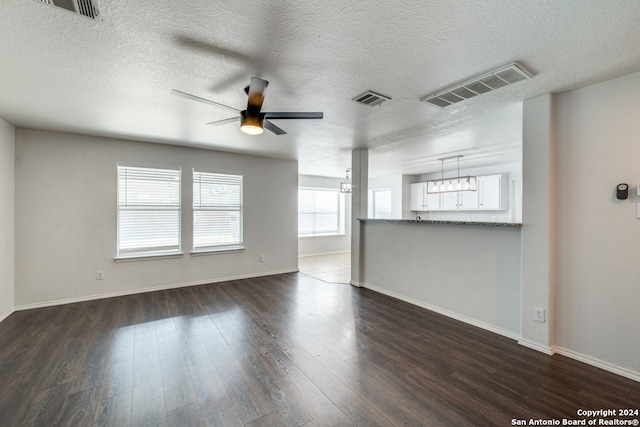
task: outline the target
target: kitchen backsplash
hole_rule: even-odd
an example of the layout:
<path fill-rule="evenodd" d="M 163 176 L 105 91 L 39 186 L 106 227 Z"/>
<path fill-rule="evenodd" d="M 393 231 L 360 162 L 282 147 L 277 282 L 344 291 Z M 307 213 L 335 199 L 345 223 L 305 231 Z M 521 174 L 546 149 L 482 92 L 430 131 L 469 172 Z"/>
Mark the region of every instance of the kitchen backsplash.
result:
<path fill-rule="evenodd" d="M 515 221 L 511 212 L 507 211 L 503 212 L 461 212 L 447 211 L 445 212 L 421 212 L 416 215 L 419 216 L 424 220 L 434 220 L 436 221 L 441 220 L 464 221 L 489 222 L 498 222 L 502 223 L 517 222 L 521 221 Z"/>

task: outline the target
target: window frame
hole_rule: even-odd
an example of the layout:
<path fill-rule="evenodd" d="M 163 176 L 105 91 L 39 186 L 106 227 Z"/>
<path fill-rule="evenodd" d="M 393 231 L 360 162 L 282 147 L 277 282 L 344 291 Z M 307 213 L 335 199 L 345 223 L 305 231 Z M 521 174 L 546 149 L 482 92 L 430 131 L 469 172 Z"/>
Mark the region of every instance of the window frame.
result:
<path fill-rule="evenodd" d="M 125 164 L 118 163 L 116 166 L 116 252 L 115 261 L 121 261 L 132 260 L 153 259 L 182 256 L 182 168 L 173 166 Z M 121 169 L 135 171 L 145 170 L 152 171 L 175 172 L 177 180 L 177 204 L 175 208 L 167 207 L 159 207 L 156 209 L 150 209 L 143 204 L 137 205 L 133 204 L 124 208 L 121 204 L 122 185 L 121 180 Z M 178 213 L 177 218 L 177 244 L 169 246 L 169 250 L 166 246 L 142 246 L 127 249 L 122 247 L 122 218 L 123 212 L 129 212 L 138 211 L 161 212 L 174 211 Z M 125 198 L 129 199 L 129 194 L 127 193 Z"/>
<path fill-rule="evenodd" d="M 192 173 L 192 241 L 191 254 L 195 256 L 200 255 L 212 254 L 226 252 L 235 252 L 244 250 L 244 175 L 238 173 L 220 172 L 215 172 L 193 168 Z M 239 223 L 238 232 L 240 237 L 238 242 L 232 243 L 196 246 L 196 214 L 199 212 L 230 212 L 239 212 Z M 202 174 L 206 176 L 222 176 L 239 178 L 240 186 L 240 198 L 237 210 L 227 208 L 221 210 L 220 206 L 215 207 L 210 207 L 196 206 L 196 185 L 201 184 L 201 177 L 198 183 L 197 178 L 198 174 Z M 202 197 L 199 198 L 201 203 Z"/>
<path fill-rule="evenodd" d="M 371 207 L 372 205 L 371 213 L 371 217 L 375 219 L 391 219 L 393 216 L 393 198 L 392 200 L 393 194 L 391 188 L 377 188 L 371 190 Z M 389 211 L 388 216 L 381 216 L 377 214 L 379 214 L 378 207 L 378 201 L 377 196 L 383 193 L 388 193 L 389 197 Z"/>
<path fill-rule="evenodd" d="M 298 187 L 298 199 L 300 199 L 300 191 L 319 191 L 336 193 L 336 209 L 335 213 L 336 217 L 336 227 L 335 231 L 329 232 L 316 232 L 300 234 L 300 215 L 303 214 L 314 214 L 312 215 L 321 214 L 314 211 L 308 212 L 301 212 L 299 204 L 298 205 L 298 238 L 320 237 L 329 236 L 341 236 L 345 235 L 345 224 L 346 220 L 345 215 L 346 209 L 345 194 L 340 192 L 339 189 L 320 187 L 300 186 L 302 187 Z"/>

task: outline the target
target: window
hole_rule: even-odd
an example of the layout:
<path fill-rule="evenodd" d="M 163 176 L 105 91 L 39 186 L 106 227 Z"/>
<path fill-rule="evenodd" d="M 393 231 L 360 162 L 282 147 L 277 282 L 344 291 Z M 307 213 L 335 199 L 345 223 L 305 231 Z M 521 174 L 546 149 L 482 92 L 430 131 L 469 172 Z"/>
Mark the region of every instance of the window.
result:
<path fill-rule="evenodd" d="M 392 216 L 391 189 L 376 189 L 372 191 L 372 204 L 373 218 L 378 218 L 382 219 L 391 218 Z"/>
<path fill-rule="evenodd" d="M 300 188 L 298 195 L 298 218 L 299 236 L 306 236 L 329 235 L 344 234 L 344 194 L 341 194 L 338 189 L 316 188 Z"/>
<path fill-rule="evenodd" d="M 181 169 L 165 169 L 134 167 L 118 165 L 117 250 L 117 258 L 162 255 L 179 254 L 181 249 L 180 240 L 180 223 L 181 219 L 180 202 L 180 187 Z"/>
<path fill-rule="evenodd" d="M 237 249 L 242 249 L 243 245 L 243 177 L 239 175 L 233 175 L 201 172 L 193 170 L 193 251 L 209 251 Z"/>

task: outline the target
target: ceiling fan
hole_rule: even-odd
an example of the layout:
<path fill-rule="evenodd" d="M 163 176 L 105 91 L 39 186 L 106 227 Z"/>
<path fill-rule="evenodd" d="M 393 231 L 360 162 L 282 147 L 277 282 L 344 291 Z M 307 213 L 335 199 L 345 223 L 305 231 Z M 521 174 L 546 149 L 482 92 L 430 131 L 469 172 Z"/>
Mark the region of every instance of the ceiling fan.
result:
<path fill-rule="evenodd" d="M 170 92 L 174 95 L 227 109 L 239 113 L 239 116 L 215 121 L 206 124 L 218 126 L 230 123 L 240 120 L 240 130 L 250 135 L 257 135 L 263 133 L 265 128 L 277 135 L 282 135 L 288 133 L 268 120 L 270 119 L 323 119 L 323 112 L 262 112 L 261 110 L 264 99 L 264 93 L 268 85 L 268 81 L 252 76 L 250 85 L 245 88 L 248 98 L 247 108 L 242 111 L 232 107 L 174 89 Z"/>

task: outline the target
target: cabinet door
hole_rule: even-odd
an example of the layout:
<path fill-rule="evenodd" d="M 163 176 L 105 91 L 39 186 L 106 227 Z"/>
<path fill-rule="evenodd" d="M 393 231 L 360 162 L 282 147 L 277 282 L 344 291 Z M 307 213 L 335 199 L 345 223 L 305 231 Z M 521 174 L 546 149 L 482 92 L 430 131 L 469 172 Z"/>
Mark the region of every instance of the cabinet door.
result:
<path fill-rule="evenodd" d="M 462 210 L 478 210 L 478 191 L 464 191 L 459 193 L 459 200 L 460 198 L 459 208 Z"/>
<path fill-rule="evenodd" d="M 479 210 L 498 210 L 502 209 L 502 175 L 490 175 L 478 177 L 479 205 Z"/>
<path fill-rule="evenodd" d="M 426 192 L 427 188 L 425 184 L 425 205 L 426 209 L 431 211 L 436 210 L 440 210 L 441 206 L 440 207 L 441 199 L 440 194 Z"/>
<path fill-rule="evenodd" d="M 426 183 L 415 183 L 410 185 L 410 211 L 424 211 L 426 208 L 425 198 L 426 190 Z"/>
<path fill-rule="evenodd" d="M 459 193 L 455 192 L 448 192 L 446 193 L 442 193 L 441 205 L 441 209 L 449 211 L 454 210 L 458 210 L 459 207 L 458 196 Z"/>

